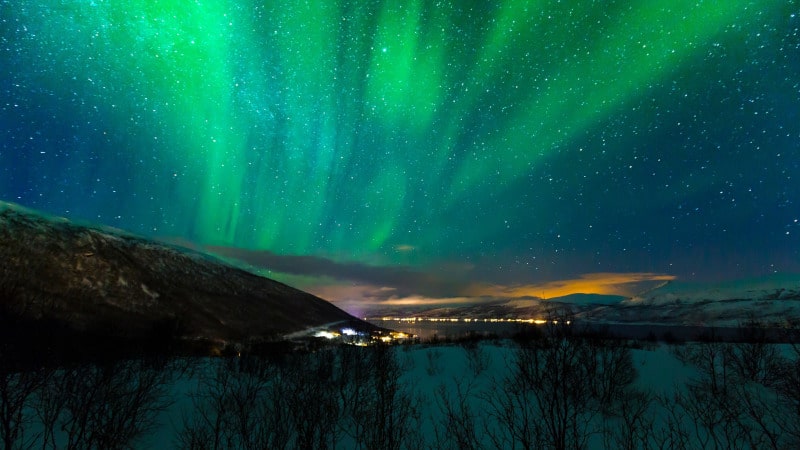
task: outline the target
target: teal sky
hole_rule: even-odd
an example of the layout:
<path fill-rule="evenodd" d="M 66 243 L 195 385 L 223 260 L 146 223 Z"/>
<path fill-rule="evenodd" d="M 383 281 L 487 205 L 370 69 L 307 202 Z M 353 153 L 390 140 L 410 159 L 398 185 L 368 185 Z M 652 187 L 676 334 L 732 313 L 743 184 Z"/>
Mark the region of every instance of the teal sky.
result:
<path fill-rule="evenodd" d="M 508 288 L 617 273 L 633 277 L 718 279 L 800 271 L 800 8 L 796 0 L 498 1 L 274 1 L 0 1 L 0 199 L 56 214 L 215 251 L 335 299 L 446 298 L 516 292 Z M 354 283 L 369 287 L 370 294 L 329 290 Z"/>

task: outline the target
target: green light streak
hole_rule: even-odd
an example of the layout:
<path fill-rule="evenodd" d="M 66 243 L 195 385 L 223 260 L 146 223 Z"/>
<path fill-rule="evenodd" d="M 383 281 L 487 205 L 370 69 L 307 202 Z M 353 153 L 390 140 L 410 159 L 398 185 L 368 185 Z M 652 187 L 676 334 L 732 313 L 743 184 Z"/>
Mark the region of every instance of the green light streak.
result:
<path fill-rule="evenodd" d="M 457 2 L 434 3 L 421 0 L 270 2 L 128 0 L 114 1 L 65 1 L 42 5 L 22 0 L 20 8 L 8 8 L 36 37 L 17 42 L 30 85 L 54 94 L 64 103 L 87 103 L 52 115 L 97 109 L 85 127 L 98 133 L 81 135 L 69 176 L 94 184 L 101 178 L 128 177 L 138 197 L 129 205 L 139 223 L 164 222 L 165 234 L 186 237 L 200 243 L 266 249 L 280 253 L 325 253 L 348 259 L 368 259 L 402 244 L 436 252 L 436 247 L 508 233 L 504 221 L 482 220 L 472 228 L 462 222 L 476 215 L 462 210 L 476 196 L 479 204 L 507 195 L 506 186 L 532 172 L 585 133 L 605 123 L 703 57 L 715 40 L 731 39 L 743 47 L 740 37 L 727 34 L 734 23 L 746 28 L 758 14 L 787 15 L 786 2 L 667 0 L 620 2 L 505 0 L 495 7 Z M 104 144 L 102 132 L 113 135 L 120 148 Z M 83 162 L 96 153 L 101 161 L 96 168 Z M 122 153 L 132 165 L 118 167 Z M 55 165 L 49 177 L 61 175 Z"/>
<path fill-rule="evenodd" d="M 403 214 L 403 205 L 406 192 L 405 179 L 400 170 L 390 166 L 376 174 L 365 193 L 365 208 L 371 211 L 365 216 L 366 222 L 362 224 L 364 229 L 370 231 L 365 242 L 369 252 L 379 251 L 396 230 L 395 225 Z"/>
<path fill-rule="evenodd" d="M 663 0 L 645 2 L 618 19 L 617 25 L 585 55 L 550 72 L 537 86 L 530 98 L 504 126 L 504 132 L 490 140 L 487 147 L 490 154 L 464 160 L 453 180 L 451 190 L 461 195 L 468 195 L 470 188 L 487 177 L 500 177 L 504 180 L 512 180 L 529 171 L 534 164 L 553 149 L 568 143 L 576 135 L 604 118 L 646 90 L 643 86 L 651 85 L 677 70 L 694 55 L 704 51 L 708 42 L 752 8 L 750 2 L 742 1 L 725 3 Z"/>
<path fill-rule="evenodd" d="M 447 35 L 447 19 L 440 10 L 434 10 L 426 22 L 422 24 L 423 6 L 421 0 L 415 0 L 410 2 L 390 1 L 384 5 L 374 36 L 370 69 L 367 80 L 367 100 L 376 109 L 376 113 L 391 127 L 408 127 L 417 132 L 427 131 L 442 101 L 443 87 L 442 71 L 445 60 L 445 47 Z"/>
<path fill-rule="evenodd" d="M 337 107 L 335 89 L 336 71 L 335 46 L 339 39 L 336 30 L 338 15 L 335 3 L 322 0 L 315 0 L 296 8 L 288 8 L 279 24 L 276 43 L 280 53 L 280 65 L 288 68 L 278 86 L 286 90 L 279 98 L 278 113 L 285 117 L 282 140 L 275 149 L 264 149 L 260 151 L 277 151 L 278 164 L 283 166 L 274 173 L 278 180 L 284 179 L 285 186 L 273 182 L 268 190 L 257 194 L 266 196 L 285 195 L 290 202 L 272 210 L 281 226 L 281 233 L 264 233 L 259 236 L 258 246 L 270 247 L 276 242 L 291 242 L 304 252 L 313 245 L 313 234 L 320 217 L 324 217 L 330 179 L 334 170 L 337 133 L 340 125 L 336 118 Z"/>

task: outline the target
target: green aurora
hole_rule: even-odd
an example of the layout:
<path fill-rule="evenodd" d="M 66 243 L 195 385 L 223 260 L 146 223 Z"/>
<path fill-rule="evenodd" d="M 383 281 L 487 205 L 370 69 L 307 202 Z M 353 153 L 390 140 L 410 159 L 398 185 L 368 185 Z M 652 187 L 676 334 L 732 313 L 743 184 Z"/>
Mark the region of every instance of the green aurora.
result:
<path fill-rule="evenodd" d="M 160 238 L 279 255 L 304 255 L 375 266 L 432 267 L 447 263 L 469 265 L 496 282 L 525 282 L 592 272 L 655 272 L 686 276 L 749 275 L 800 268 L 798 210 L 800 146 L 800 10 L 795 0 L 499 1 L 250 1 L 90 0 L 33 1 L 0 1 L 2 24 L 0 52 L 0 199 Z"/>

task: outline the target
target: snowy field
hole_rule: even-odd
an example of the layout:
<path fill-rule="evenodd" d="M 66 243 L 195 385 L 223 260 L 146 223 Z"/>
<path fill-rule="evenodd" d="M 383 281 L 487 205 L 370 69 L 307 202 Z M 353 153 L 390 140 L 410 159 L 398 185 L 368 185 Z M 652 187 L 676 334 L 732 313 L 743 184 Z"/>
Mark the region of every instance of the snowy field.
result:
<path fill-rule="evenodd" d="M 301 367 L 308 372 L 270 372 L 264 385 L 257 388 L 243 373 L 222 379 L 228 386 L 221 390 L 219 374 L 210 367 L 178 379 L 171 392 L 176 402 L 157 418 L 158 428 L 138 442 L 136 447 L 232 448 L 256 448 L 268 441 L 272 448 L 295 448 L 309 445 L 313 448 L 590 448 L 791 448 L 797 441 L 797 391 L 772 378 L 776 373 L 797 377 L 796 355 L 790 345 L 747 346 L 743 344 L 700 343 L 681 345 L 653 344 L 625 352 L 594 355 L 608 360 L 599 364 L 615 375 L 585 369 L 586 349 L 540 350 L 547 373 L 539 374 L 538 387 L 519 377 L 521 347 L 509 339 L 466 345 L 408 345 L 389 348 L 389 359 L 374 355 L 375 348 L 344 348 L 355 360 L 341 354 L 329 361 L 326 353 L 337 353 L 343 349 L 326 349 L 312 355 Z M 235 419 L 239 407 L 258 408 L 256 399 L 265 403 L 263 411 L 247 414 L 286 428 L 286 436 L 242 437 L 262 424 Z M 187 419 L 196 413 L 202 396 L 208 422 L 194 423 L 197 441 L 186 445 Z M 541 419 L 543 409 L 560 416 L 561 424 Z M 308 413 L 315 423 L 297 424 L 297 411 Z M 318 363 L 319 358 L 335 363 L 330 373 Z M 315 437 L 310 441 L 302 441 L 293 432 Z M 541 396 L 551 396 L 551 402 L 537 402 Z M 598 399 L 597 395 L 609 395 L 607 403 Z M 214 423 L 220 427 L 215 445 Z M 206 361 L 211 365 L 223 363 L 219 359 Z M 563 364 L 557 371 L 548 364 Z M 270 391 L 278 382 L 279 392 Z M 299 379 L 288 380 L 289 373 Z"/>
<path fill-rule="evenodd" d="M 5 448 L 103 448 L 272 449 L 491 449 L 498 448 L 591 449 L 724 449 L 799 448 L 800 431 L 800 346 L 771 343 L 766 332 L 751 331 L 746 342 L 719 342 L 698 340 L 684 344 L 650 339 L 621 339 L 587 331 L 568 320 L 512 329 L 529 331 L 511 338 L 478 339 L 474 334 L 460 340 L 368 346 L 345 345 L 322 338 L 306 340 L 306 351 L 272 350 L 272 355 L 259 357 L 244 355 L 210 358 L 116 361 L 54 369 L 41 368 L 20 373 L 0 369 L 0 440 Z M 441 337 L 452 337 L 465 331 L 456 327 Z"/>
<path fill-rule="evenodd" d="M 265 358 L 238 356 L 185 360 L 109 362 L 50 371 L 43 369 L 20 374 L 0 371 L 0 436 L 5 448 L 127 448 L 254 449 L 259 448 L 420 449 L 491 449 L 495 448 L 616 449 L 796 448 L 800 440 L 800 365 L 796 346 L 767 343 L 756 336 L 749 343 L 695 342 L 684 344 L 573 336 L 569 327 L 552 325 L 549 334 L 534 334 L 513 339 L 464 340 L 454 343 L 357 346 L 320 344 L 309 353 L 289 352 Z"/>

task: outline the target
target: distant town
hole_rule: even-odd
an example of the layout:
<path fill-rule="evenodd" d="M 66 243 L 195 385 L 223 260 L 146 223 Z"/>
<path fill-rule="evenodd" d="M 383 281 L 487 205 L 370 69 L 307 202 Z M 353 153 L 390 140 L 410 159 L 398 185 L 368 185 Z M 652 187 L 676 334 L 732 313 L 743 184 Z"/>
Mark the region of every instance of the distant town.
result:
<path fill-rule="evenodd" d="M 543 325 L 549 321 L 537 318 L 490 318 L 448 317 L 397 317 L 385 316 L 374 318 L 364 318 L 364 320 L 380 327 L 382 329 L 366 331 L 347 326 L 338 327 L 339 324 L 330 324 L 306 330 L 287 336 L 288 340 L 300 343 L 311 341 L 323 340 L 333 343 L 339 343 L 360 346 L 367 346 L 377 344 L 397 344 L 418 342 L 422 339 L 429 339 L 433 336 L 433 332 L 426 334 L 429 330 L 422 330 L 423 336 L 416 334 L 415 328 L 425 324 L 434 325 L 464 325 L 479 326 L 483 324 L 496 324 Z M 394 331 L 394 329 L 405 329 L 405 331 Z"/>
<path fill-rule="evenodd" d="M 318 338 L 322 338 L 347 344 L 359 346 L 366 346 L 379 343 L 386 344 L 408 342 L 414 340 L 415 336 L 411 334 L 403 332 L 384 330 L 378 330 L 369 332 L 363 331 L 358 331 L 352 328 L 342 328 L 338 331 L 328 330 L 319 330 L 313 333 L 313 337 Z"/>
<path fill-rule="evenodd" d="M 456 317 L 458 318 L 436 317 L 381 317 L 379 318 L 365 318 L 365 320 L 372 322 L 378 321 L 389 322 L 393 321 L 398 322 L 408 322 L 412 323 L 419 322 L 438 322 L 457 323 L 459 322 L 468 323 L 521 323 L 541 325 L 547 323 L 546 319 L 521 318 L 466 318 Z"/>

